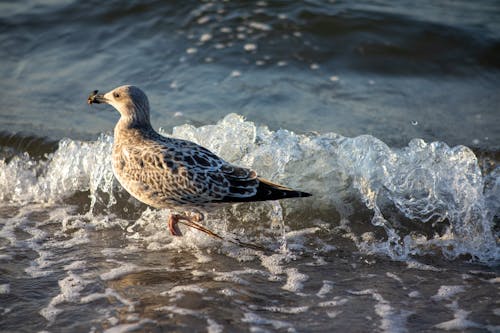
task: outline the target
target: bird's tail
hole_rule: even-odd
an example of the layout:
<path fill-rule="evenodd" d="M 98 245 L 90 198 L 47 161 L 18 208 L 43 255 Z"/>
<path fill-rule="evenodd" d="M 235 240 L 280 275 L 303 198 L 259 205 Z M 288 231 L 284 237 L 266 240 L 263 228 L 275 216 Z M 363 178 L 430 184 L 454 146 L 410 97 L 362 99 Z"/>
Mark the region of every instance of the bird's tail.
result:
<path fill-rule="evenodd" d="M 312 195 L 306 192 L 298 191 L 276 183 L 274 183 L 266 179 L 258 177 L 259 183 L 257 190 L 257 193 L 252 197 L 252 201 L 256 201 L 275 200 L 291 198 L 300 197 L 308 197 Z"/>

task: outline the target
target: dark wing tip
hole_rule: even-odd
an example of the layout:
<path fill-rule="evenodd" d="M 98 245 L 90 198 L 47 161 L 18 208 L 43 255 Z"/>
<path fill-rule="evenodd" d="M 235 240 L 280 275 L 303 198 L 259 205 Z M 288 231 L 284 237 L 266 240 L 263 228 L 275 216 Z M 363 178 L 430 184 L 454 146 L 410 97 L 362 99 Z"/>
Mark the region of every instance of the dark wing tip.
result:
<path fill-rule="evenodd" d="M 275 183 L 263 178 L 258 177 L 259 185 L 256 197 L 257 200 L 275 200 L 291 198 L 302 197 L 308 197 L 313 195 L 306 192 L 298 191 L 282 185 Z"/>
<path fill-rule="evenodd" d="M 313 195 L 310 193 L 305 192 L 297 191 L 300 195 L 300 197 L 309 197 Z"/>
<path fill-rule="evenodd" d="M 282 185 L 274 183 L 266 179 L 259 177 L 253 181 L 256 181 L 256 192 L 252 195 L 247 196 L 237 191 L 222 198 L 221 202 L 246 202 L 259 201 L 276 200 L 293 198 L 306 197 L 312 196 L 312 194 L 306 192 L 298 191 Z M 235 191 L 239 188 L 234 188 Z"/>

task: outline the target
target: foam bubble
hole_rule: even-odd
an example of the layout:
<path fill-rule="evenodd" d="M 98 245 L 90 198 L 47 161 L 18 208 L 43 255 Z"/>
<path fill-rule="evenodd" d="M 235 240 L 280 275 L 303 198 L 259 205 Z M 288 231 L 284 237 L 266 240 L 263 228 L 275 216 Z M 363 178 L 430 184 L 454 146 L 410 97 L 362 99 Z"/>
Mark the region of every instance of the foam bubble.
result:
<path fill-rule="evenodd" d="M 337 318 L 339 315 L 343 313 L 343 311 L 327 311 L 326 313 L 329 318 L 334 319 L 332 318 Z"/>
<path fill-rule="evenodd" d="M 206 42 L 212 39 L 212 35 L 209 33 L 205 33 L 200 36 L 200 42 Z"/>
<path fill-rule="evenodd" d="M 231 77 L 237 77 L 241 76 L 241 72 L 237 70 L 233 70 L 230 74 Z"/>
<path fill-rule="evenodd" d="M 294 267 L 290 268 L 284 269 L 287 276 L 286 284 L 282 287 L 282 289 L 297 293 L 303 289 L 303 283 L 309 279 L 308 275 L 299 272 L 297 268 Z"/>
<path fill-rule="evenodd" d="M 373 299 L 377 302 L 374 307 L 375 308 L 375 312 L 381 319 L 381 323 L 380 327 L 383 332 L 406 332 L 407 330 L 406 325 L 407 319 L 413 312 L 401 309 L 397 310 L 375 290 L 371 289 L 365 289 L 367 290 L 355 291 L 351 291 L 352 294 L 357 295 L 371 295 Z"/>
<path fill-rule="evenodd" d="M 252 21 L 248 24 L 249 26 L 250 27 L 257 30 L 266 31 L 271 31 L 272 29 L 270 25 L 264 23 Z"/>
<path fill-rule="evenodd" d="M 201 25 L 208 23 L 210 21 L 210 17 L 208 16 L 203 16 L 197 19 L 197 23 Z"/>
<path fill-rule="evenodd" d="M 401 284 L 403 284 L 403 282 L 401 278 L 395 274 L 390 272 L 386 272 L 386 276 L 387 276 L 397 281 Z"/>
<path fill-rule="evenodd" d="M 187 292 L 193 293 L 197 293 L 202 294 L 206 292 L 206 289 L 201 287 L 197 285 L 178 285 L 180 286 L 176 286 L 169 290 L 160 293 L 160 295 L 165 296 L 178 296 L 178 294 L 183 294 Z"/>
<path fill-rule="evenodd" d="M 228 272 L 215 272 L 215 275 L 214 280 L 217 281 L 227 281 L 242 285 L 249 285 L 250 283 L 246 280 L 240 277 L 242 275 L 261 275 L 266 276 L 268 275 L 264 272 L 260 270 L 252 269 L 247 269 L 243 270 L 240 270 Z"/>
<path fill-rule="evenodd" d="M 80 292 L 84 289 L 88 282 L 84 280 L 79 276 L 70 272 L 66 277 L 58 281 L 60 289 L 60 293 L 53 298 L 47 306 L 40 310 L 40 314 L 44 317 L 49 321 L 54 321 L 57 315 L 63 311 L 56 306 L 64 302 L 76 302 L 80 296 Z"/>
<path fill-rule="evenodd" d="M 208 318 L 207 321 L 207 333 L 222 333 L 224 330 L 224 326 L 218 323 L 214 320 L 210 318 Z"/>
<path fill-rule="evenodd" d="M 134 311 L 135 307 L 135 303 L 123 297 L 118 293 L 110 288 L 106 288 L 105 292 L 103 293 L 92 293 L 88 295 L 84 296 L 80 298 L 80 303 L 82 304 L 95 302 L 97 300 L 104 299 L 108 299 L 111 297 L 123 304 L 127 306 L 127 310 L 130 312 Z"/>
<path fill-rule="evenodd" d="M 323 307 L 336 307 L 341 306 L 347 303 L 348 303 L 349 300 L 346 298 L 342 298 L 338 296 L 335 296 L 333 300 L 329 301 L 322 302 L 318 303 L 318 306 Z"/>
<path fill-rule="evenodd" d="M 106 333 L 117 333 L 134 332 L 141 331 L 149 324 L 156 324 L 157 322 L 153 320 L 149 319 L 143 319 L 136 323 L 121 324 L 113 327 L 108 328 L 103 332 Z"/>
<path fill-rule="evenodd" d="M 492 278 L 488 280 L 488 282 L 493 283 L 500 283 L 500 277 L 494 277 L 496 278 Z"/>
<path fill-rule="evenodd" d="M 468 320 L 467 317 L 471 312 L 458 308 L 458 304 L 456 300 L 447 307 L 453 310 L 454 319 L 437 324 L 434 327 L 445 330 L 456 330 L 461 331 L 465 330 L 469 328 L 484 328 L 481 324 Z"/>
<path fill-rule="evenodd" d="M 0 294 L 9 294 L 10 292 L 10 284 L 6 283 L 8 284 L 0 284 Z"/>
<path fill-rule="evenodd" d="M 133 264 L 129 263 L 125 263 L 120 266 L 114 268 L 107 272 L 101 274 L 100 276 L 101 280 L 105 280 L 104 281 L 117 279 L 125 275 L 127 275 L 134 272 L 138 272 L 143 270 L 143 269 Z"/>
<path fill-rule="evenodd" d="M 333 288 L 334 283 L 333 282 L 328 280 L 324 280 L 321 289 L 315 295 L 321 298 L 324 298 Z"/>
<path fill-rule="evenodd" d="M 292 325 L 284 321 L 279 320 L 267 319 L 260 316 L 252 312 L 247 312 L 242 319 L 242 321 L 251 324 L 249 325 L 266 326 L 270 326 L 275 329 L 278 330 L 283 329 L 287 329 L 288 332 L 295 332 L 295 330 Z M 251 328 L 251 332 L 256 330 Z"/>
<path fill-rule="evenodd" d="M 76 260 L 67 265 L 64 266 L 64 269 L 69 271 L 70 270 L 82 270 L 87 268 L 87 262 L 82 260 Z"/>
<path fill-rule="evenodd" d="M 436 295 L 432 296 L 431 298 L 436 301 L 439 301 L 448 299 L 459 293 L 464 292 L 465 290 L 464 286 L 458 285 L 453 285 L 449 286 L 447 285 L 443 285 L 442 287 L 441 285 Z"/>
<path fill-rule="evenodd" d="M 411 269 L 415 269 L 427 271 L 431 271 L 438 272 L 443 270 L 441 269 L 431 265 L 421 263 L 415 260 L 408 260 L 406 264 L 407 264 L 407 267 Z"/>
<path fill-rule="evenodd" d="M 248 43 L 244 45 L 244 50 L 247 51 L 255 51 L 257 49 L 257 45 L 253 43 Z"/>
<path fill-rule="evenodd" d="M 184 308 L 173 305 L 168 305 L 166 306 L 157 307 L 154 311 L 167 312 L 172 313 L 180 315 L 188 315 L 198 317 L 202 317 L 203 315 L 200 311 Z"/>
<path fill-rule="evenodd" d="M 289 307 L 277 306 L 266 306 L 262 307 L 258 307 L 259 310 L 263 310 L 271 312 L 281 313 L 288 314 L 294 314 L 303 313 L 308 311 L 310 307 L 308 306 Z"/>

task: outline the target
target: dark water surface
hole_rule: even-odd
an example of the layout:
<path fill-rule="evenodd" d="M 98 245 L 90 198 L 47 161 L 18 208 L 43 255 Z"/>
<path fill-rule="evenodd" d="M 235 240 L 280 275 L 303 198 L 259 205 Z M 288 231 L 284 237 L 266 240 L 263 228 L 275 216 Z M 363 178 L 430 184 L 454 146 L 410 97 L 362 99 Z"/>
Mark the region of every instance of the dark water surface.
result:
<path fill-rule="evenodd" d="M 368 1 L 165 2 L 161 1 L 21 1 L 0 3 L 0 308 L 0 332 L 232 332 L 239 331 L 264 332 L 438 332 L 443 331 L 500 332 L 499 262 L 500 170 L 500 5 L 498 1 Z M 186 231 L 184 237 L 173 239 L 166 230 L 169 211 L 153 211 L 130 198 L 114 179 L 110 166 L 111 132 L 119 116 L 109 106 L 86 106 L 86 98 L 94 88 L 104 92 L 122 84 L 136 84 L 149 95 L 154 128 L 162 128 L 162 133 L 196 141 L 236 164 L 252 167 L 267 178 L 314 193 L 309 199 L 226 207 L 209 215 L 207 226 L 226 236 L 260 244 L 271 250 L 265 253 L 211 240 L 194 231 Z"/>

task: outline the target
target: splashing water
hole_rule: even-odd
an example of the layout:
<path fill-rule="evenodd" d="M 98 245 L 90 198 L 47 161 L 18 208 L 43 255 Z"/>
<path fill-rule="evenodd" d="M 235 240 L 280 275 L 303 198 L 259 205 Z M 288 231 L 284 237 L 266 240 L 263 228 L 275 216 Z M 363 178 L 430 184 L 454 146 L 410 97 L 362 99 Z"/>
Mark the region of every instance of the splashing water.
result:
<path fill-rule="evenodd" d="M 482 262 L 493 262 L 499 258 L 499 249 L 493 230 L 493 217 L 498 214 L 499 180 L 497 167 L 488 177 L 486 186 L 476 157 L 470 149 L 464 146 L 450 147 L 441 142 L 426 143 L 417 138 L 401 149 L 392 149 L 376 138 L 368 135 L 348 138 L 332 133 L 309 135 L 299 135 L 286 130 L 271 131 L 265 126 L 258 127 L 235 114 L 230 114 L 215 125 L 197 127 L 186 125 L 174 128 L 172 136 L 190 140 L 205 146 L 231 162 L 257 170 L 263 176 L 292 187 L 312 192 L 314 196 L 311 200 L 285 201 L 271 209 L 275 220 L 282 220 L 290 214 L 302 214 L 302 225 L 293 228 L 307 228 L 317 219 L 333 225 L 342 220 L 349 230 L 359 229 L 363 231 L 351 233 L 357 248 L 364 252 L 383 254 L 402 261 L 410 256 L 429 254 L 437 249 L 447 258 L 452 259 L 462 255 L 468 255 Z M 95 142 L 83 142 L 66 139 L 61 141 L 57 150 L 43 160 L 33 160 L 26 154 L 17 155 L 9 161 L 0 160 L 0 194 L 2 201 L 17 202 L 61 202 L 76 192 L 89 192 L 91 213 L 98 201 L 107 200 L 105 204 L 109 209 L 120 203 L 114 194 L 124 192 L 113 180 L 110 159 L 112 137 L 102 134 Z M 258 205 L 251 206 L 246 213 L 250 218 L 258 215 Z M 357 215 L 362 207 L 356 203 L 362 203 L 366 208 L 361 223 Z"/>

